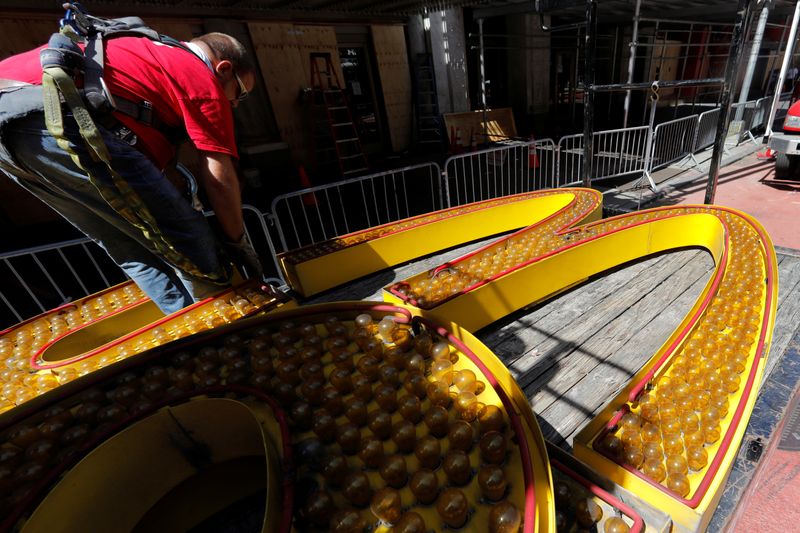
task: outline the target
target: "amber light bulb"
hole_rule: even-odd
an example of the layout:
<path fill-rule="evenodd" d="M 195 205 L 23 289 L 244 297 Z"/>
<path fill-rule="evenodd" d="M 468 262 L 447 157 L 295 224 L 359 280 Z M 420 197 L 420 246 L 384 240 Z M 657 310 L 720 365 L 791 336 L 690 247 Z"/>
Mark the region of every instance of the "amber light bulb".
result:
<path fill-rule="evenodd" d="M 694 446 L 687 449 L 688 467 L 695 471 L 699 471 L 707 465 L 708 461 L 708 452 L 701 446 Z"/>
<path fill-rule="evenodd" d="M 400 493 L 396 490 L 388 487 L 385 487 L 375 492 L 371 500 L 370 507 L 373 514 L 379 519 L 391 525 L 395 523 L 399 520 L 402 513 L 402 509 Z"/>
<path fill-rule="evenodd" d="M 410 510 L 409 512 L 404 513 L 392 529 L 393 533 L 426 533 L 428 530 L 423 517 L 419 514 Z"/>
<path fill-rule="evenodd" d="M 435 469 L 439 465 L 441 458 L 441 446 L 438 439 L 437 439 L 429 435 L 418 440 L 414 452 L 421 465 L 426 468 Z"/>
<path fill-rule="evenodd" d="M 378 468 L 383 462 L 385 455 L 383 443 L 375 437 L 369 436 L 363 438 L 361 442 L 361 448 L 358 454 L 359 459 L 369 468 Z"/>
<path fill-rule="evenodd" d="M 603 515 L 602 508 L 591 498 L 582 498 L 577 503 L 575 507 L 575 516 L 579 524 L 587 528 L 591 528 L 595 524 L 601 520 Z"/>
<path fill-rule="evenodd" d="M 498 464 L 504 461 L 506 454 L 506 444 L 505 437 L 500 433 L 496 431 L 491 431 L 484 434 L 479 441 L 479 446 L 482 459 L 488 463 Z"/>
<path fill-rule="evenodd" d="M 447 407 L 451 401 L 448 385 L 442 381 L 435 381 L 428 384 L 426 392 L 427 392 L 427 396 L 431 403 L 436 406 Z"/>
<path fill-rule="evenodd" d="M 385 458 L 380 467 L 379 472 L 384 481 L 390 486 L 397 489 L 401 488 L 406 484 L 408 477 L 407 465 L 404 457 L 397 455 L 393 455 Z"/>
<path fill-rule="evenodd" d="M 627 533 L 630 531 L 630 527 L 622 518 L 618 517 L 612 517 L 605 521 L 604 526 L 604 533 Z"/>
<path fill-rule="evenodd" d="M 641 468 L 641 471 L 648 477 L 658 482 L 660 482 L 664 480 L 666 476 L 666 470 L 661 460 L 651 459 L 646 459 Z"/>
<path fill-rule="evenodd" d="M 499 431 L 503 429 L 505 425 L 505 420 L 502 409 L 494 405 L 487 405 L 482 409 L 478 415 L 478 418 L 480 425 L 482 431 L 493 431 L 491 430 Z"/>
<path fill-rule="evenodd" d="M 642 449 L 638 447 L 630 446 L 626 446 L 623 453 L 622 458 L 625 463 L 634 467 L 635 468 L 639 468 L 643 463 L 645 458 Z"/>
<path fill-rule="evenodd" d="M 422 405 L 418 397 L 412 394 L 408 394 L 400 398 L 398 402 L 400 415 L 406 420 L 414 424 L 418 423 L 422 418 Z"/>
<path fill-rule="evenodd" d="M 449 429 L 449 415 L 447 411 L 444 407 L 438 405 L 434 405 L 425 413 L 424 422 L 433 436 L 440 438 L 445 436 Z"/>
<path fill-rule="evenodd" d="M 360 513 L 352 509 L 339 510 L 333 515 L 329 524 L 330 531 L 333 533 L 361 533 L 367 528 L 365 520 L 361 517 Z"/>
<path fill-rule="evenodd" d="M 469 508 L 467 498 L 460 489 L 449 488 L 442 492 L 437 501 L 437 510 L 440 516 L 448 526 L 455 528 L 459 528 L 463 526 L 466 521 Z"/>
<path fill-rule="evenodd" d="M 681 454 L 669 454 L 666 459 L 666 468 L 669 473 L 677 473 L 685 475 L 688 471 L 688 464 L 686 458 Z"/>
<path fill-rule="evenodd" d="M 518 533 L 522 521 L 522 515 L 519 510 L 511 503 L 506 500 L 495 505 L 493 505 L 489 515 L 489 533 Z"/>
<path fill-rule="evenodd" d="M 483 465 L 478 474 L 478 484 L 484 497 L 489 500 L 497 501 L 503 498 L 508 484 L 502 468 L 496 465 Z"/>
<path fill-rule="evenodd" d="M 358 507 L 364 507 L 370 503 L 373 492 L 368 476 L 363 472 L 353 472 L 346 477 L 342 485 L 342 492 L 345 497 L 352 504 Z"/>
<path fill-rule="evenodd" d="M 472 477 L 472 472 L 469 457 L 463 450 L 451 450 L 446 454 L 442 463 L 442 467 L 448 479 L 453 485 L 460 486 L 466 485 Z"/>
<path fill-rule="evenodd" d="M 335 510 L 334 500 L 329 492 L 323 490 L 319 490 L 310 495 L 305 507 L 306 515 L 311 523 L 322 528 L 328 526 Z"/>
<path fill-rule="evenodd" d="M 667 486 L 668 488 L 682 497 L 686 497 L 690 491 L 690 483 L 685 473 L 671 472 L 667 478 Z"/>
<path fill-rule="evenodd" d="M 392 437 L 392 441 L 396 444 L 398 452 L 405 453 L 411 453 L 415 447 L 417 438 L 415 425 L 406 420 L 401 420 L 393 426 Z"/>
<path fill-rule="evenodd" d="M 425 468 L 421 468 L 414 473 L 409 483 L 409 488 L 420 503 L 426 505 L 432 503 L 437 497 L 439 490 L 438 479 L 435 473 L 430 470 Z"/>

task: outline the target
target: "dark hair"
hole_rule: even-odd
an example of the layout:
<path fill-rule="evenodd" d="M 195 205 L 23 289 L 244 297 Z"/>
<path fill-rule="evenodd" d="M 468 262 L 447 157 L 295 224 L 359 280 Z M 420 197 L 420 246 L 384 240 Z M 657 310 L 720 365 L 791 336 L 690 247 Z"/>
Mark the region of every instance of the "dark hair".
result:
<path fill-rule="evenodd" d="M 227 60 L 231 62 L 235 71 L 241 74 L 255 71 L 249 54 L 244 46 L 236 39 L 228 34 L 217 32 L 211 32 L 192 39 L 192 42 L 202 42 L 213 52 L 218 60 Z"/>

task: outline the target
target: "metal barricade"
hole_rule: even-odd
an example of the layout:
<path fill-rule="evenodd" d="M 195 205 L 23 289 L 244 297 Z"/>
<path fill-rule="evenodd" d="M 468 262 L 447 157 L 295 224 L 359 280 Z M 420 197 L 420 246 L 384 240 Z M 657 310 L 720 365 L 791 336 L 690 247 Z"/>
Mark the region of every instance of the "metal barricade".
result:
<path fill-rule="evenodd" d="M 287 251 L 320 242 L 363 229 L 438 210 L 447 206 L 446 196 L 443 196 L 441 170 L 437 164 L 432 162 L 400 168 L 305 189 L 276 197 L 272 203 L 269 218 L 275 225 L 281 249 Z"/>
<path fill-rule="evenodd" d="M 125 281 L 129 277 L 108 256 L 98 245 L 88 238 L 82 238 L 14 251 L 0 254 L 0 275 L 4 280 L 0 292 L 0 330 L 71 301 L 81 298 Z M 265 281 L 280 285 L 285 284 L 276 259 L 275 248 L 268 228 L 266 215 L 251 205 L 242 205 L 245 230 L 262 260 L 265 271 Z M 214 211 L 203 213 L 208 217 L 214 217 Z M 272 264 L 266 260 L 267 256 L 272 256 Z"/>
<path fill-rule="evenodd" d="M 637 127 L 602 131 L 594 133 L 594 151 L 592 165 L 592 181 L 620 176 L 644 171 L 646 167 L 645 157 L 648 137 L 648 126 Z M 584 153 L 582 133 L 562 137 L 558 144 L 558 186 L 567 186 L 580 184 L 582 180 L 582 169 Z"/>
<path fill-rule="evenodd" d="M 125 280 L 126 276 L 110 259 L 103 250 L 88 238 L 82 238 L 25 249 L 0 254 L 0 274 L 4 280 L 0 292 L 0 300 L 3 304 L 0 310 L 0 331 L 6 327 L 78 298 L 91 294 Z"/>
<path fill-rule="evenodd" d="M 781 121 L 785 118 L 791 103 L 792 92 L 786 92 L 781 94 L 778 105 L 776 110 L 775 121 L 779 120 Z"/>
<path fill-rule="evenodd" d="M 582 177 L 582 168 L 584 155 L 583 138 L 583 134 L 574 134 L 561 137 L 558 143 L 558 163 L 557 167 L 558 185 L 560 187 L 573 185 L 581 183 Z"/>
<path fill-rule="evenodd" d="M 717 126 L 721 110 L 717 108 L 712 110 L 706 111 L 700 114 L 698 118 L 697 130 L 695 144 L 693 150 L 695 153 L 713 145 L 715 139 Z"/>
<path fill-rule="evenodd" d="M 536 190 L 535 176 L 536 172 L 531 173 L 531 147 L 534 143 L 519 141 L 509 141 L 504 145 L 449 157 L 445 163 L 445 195 L 450 207 L 504 196 Z"/>
<path fill-rule="evenodd" d="M 755 111 L 751 120 L 750 129 L 751 132 L 760 132 L 764 130 L 766 121 L 768 117 L 769 111 L 770 99 L 767 97 L 756 100 L 755 105 Z"/>
<path fill-rule="evenodd" d="M 696 137 L 698 126 L 698 115 L 690 116 L 661 123 L 655 127 L 653 135 L 650 171 L 664 167 L 674 162 L 693 155 L 696 144 Z"/>
<path fill-rule="evenodd" d="M 538 190 L 558 187 L 557 164 L 558 157 L 557 146 L 552 139 L 547 138 L 534 141 L 529 149 L 533 151 L 530 154 L 530 175 L 533 182 L 532 190 Z"/>
<path fill-rule="evenodd" d="M 747 102 L 732 104 L 730 113 L 731 117 L 731 121 L 729 126 L 727 142 L 729 143 L 739 144 L 748 138 L 755 143 L 755 139 L 751 132 L 754 127 L 754 121 L 756 114 L 756 100 L 747 101 Z"/>

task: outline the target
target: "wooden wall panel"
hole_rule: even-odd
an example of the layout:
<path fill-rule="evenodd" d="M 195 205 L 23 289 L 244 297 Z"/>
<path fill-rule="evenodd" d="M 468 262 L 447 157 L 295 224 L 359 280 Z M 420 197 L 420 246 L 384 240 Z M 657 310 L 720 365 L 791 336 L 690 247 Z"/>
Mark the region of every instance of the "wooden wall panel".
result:
<path fill-rule="evenodd" d="M 410 142 L 412 109 L 411 83 L 404 29 L 402 26 L 373 25 L 371 29 L 385 105 L 389 132 L 393 151 L 399 152 L 408 148 Z"/>
<path fill-rule="evenodd" d="M 340 84 L 344 90 L 344 81 L 338 49 L 335 31 L 333 27 L 325 26 L 296 25 L 294 29 L 302 60 L 302 63 L 306 77 L 306 84 L 310 83 L 310 54 L 319 52 L 331 54 L 331 59 Z"/>
<path fill-rule="evenodd" d="M 33 18 L 29 16 L 21 15 L 20 16 L 0 18 L 0 59 L 35 48 L 47 42 L 51 34 L 58 31 L 58 17 L 42 18 Z"/>
<path fill-rule="evenodd" d="M 281 137 L 289 145 L 294 162 L 298 165 L 304 165 L 309 172 L 314 166 L 314 157 L 309 112 L 306 105 L 300 99 L 301 90 L 310 86 L 310 53 L 315 52 L 329 53 L 341 84 L 343 81 L 334 28 L 326 26 L 296 25 L 289 23 L 253 22 L 248 25 L 257 60 L 261 70 Z"/>
<path fill-rule="evenodd" d="M 193 22 L 179 21 L 172 19 L 148 18 L 144 19 L 149 26 L 160 33 L 182 41 L 188 41 L 195 37 L 205 33 L 202 22 L 198 21 Z"/>
<path fill-rule="evenodd" d="M 308 86 L 309 81 L 306 75 L 304 66 L 309 60 L 302 60 L 294 25 L 289 23 L 272 23 L 254 22 L 248 24 L 257 60 L 261 70 L 278 127 L 282 139 L 289 144 L 292 156 L 296 163 L 310 166 L 313 160 L 310 153 L 309 122 L 306 111 L 299 98 L 301 89 Z"/>

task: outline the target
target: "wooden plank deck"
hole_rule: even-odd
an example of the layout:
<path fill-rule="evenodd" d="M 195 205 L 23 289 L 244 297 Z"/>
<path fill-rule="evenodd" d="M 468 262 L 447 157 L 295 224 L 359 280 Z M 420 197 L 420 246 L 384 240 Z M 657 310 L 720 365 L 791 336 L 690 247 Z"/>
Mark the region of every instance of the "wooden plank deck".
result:
<path fill-rule="evenodd" d="M 658 349 L 690 309 L 710 277 L 714 265 L 709 253 L 698 249 L 686 249 L 640 260 L 597 277 L 556 297 L 548 302 L 522 310 L 475 333 L 509 368 L 527 395 L 537 416 L 545 438 L 566 450 L 570 450 L 574 436 L 621 388 Z M 767 372 L 771 372 L 800 323 L 800 251 L 781 249 L 779 253 L 779 300 L 777 317 Z M 483 243 L 473 244 L 420 260 L 366 278 L 312 299 L 308 303 L 342 300 L 381 300 L 381 287 L 475 249 Z"/>

